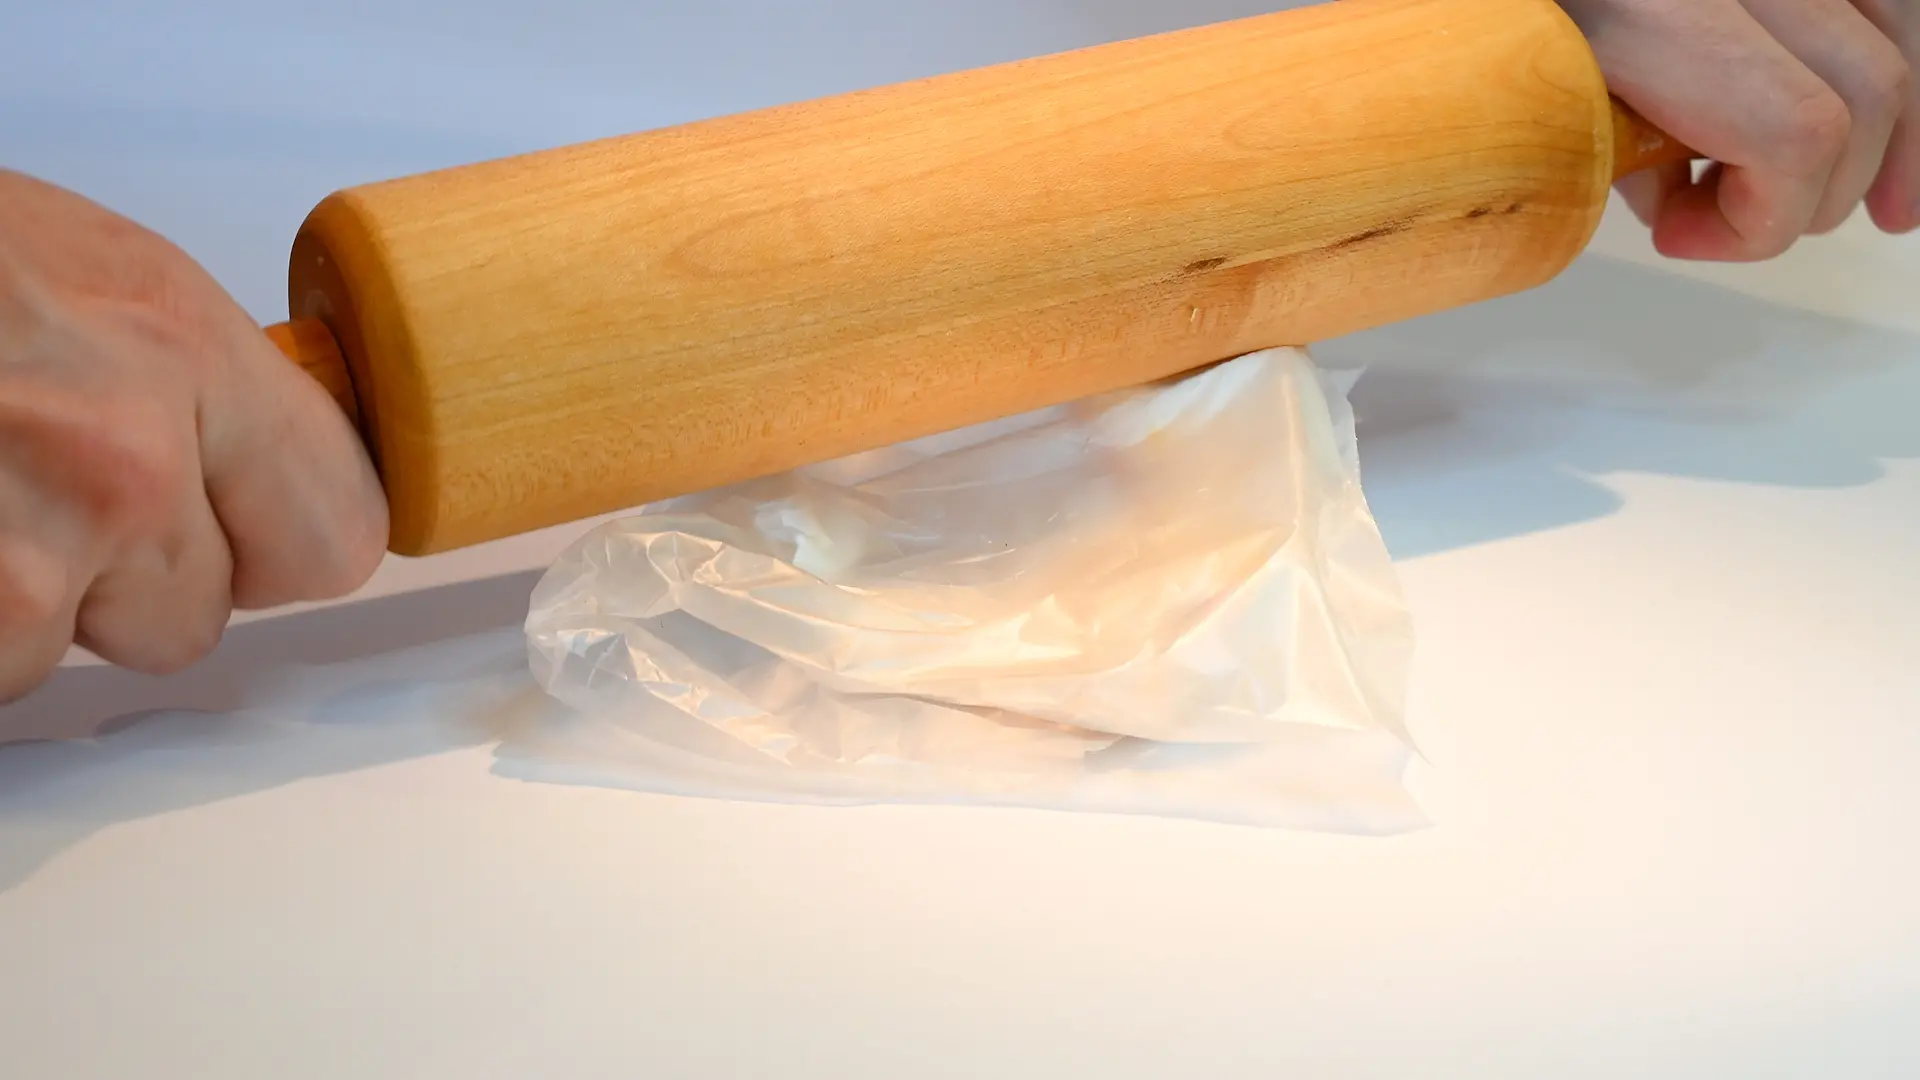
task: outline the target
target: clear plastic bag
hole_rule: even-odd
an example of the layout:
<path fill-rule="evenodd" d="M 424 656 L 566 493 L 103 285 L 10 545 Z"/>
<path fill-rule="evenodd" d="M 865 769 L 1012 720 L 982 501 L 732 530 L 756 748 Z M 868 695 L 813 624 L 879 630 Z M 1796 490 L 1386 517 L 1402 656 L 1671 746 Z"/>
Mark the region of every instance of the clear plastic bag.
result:
<path fill-rule="evenodd" d="M 657 505 L 592 531 L 553 565 L 535 591 L 525 628 L 534 678 L 597 732 L 596 766 L 618 772 L 621 760 L 706 772 L 729 796 L 838 801 L 960 801 L 1162 814 L 1350 832 L 1393 832 L 1425 823 L 1402 781 L 1412 750 L 1402 719 L 1413 635 L 1387 552 L 1361 491 L 1347 376 L 1320 371 L 1304 351 L 1271 349 L 1173 380 Z"/>

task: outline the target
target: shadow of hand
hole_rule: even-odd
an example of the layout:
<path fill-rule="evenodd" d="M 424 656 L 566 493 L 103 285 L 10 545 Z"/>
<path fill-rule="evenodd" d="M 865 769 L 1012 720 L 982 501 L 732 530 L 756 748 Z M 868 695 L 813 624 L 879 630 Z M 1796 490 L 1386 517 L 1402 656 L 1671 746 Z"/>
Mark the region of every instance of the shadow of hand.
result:
<path fill-rule="evenodd" d="M 1369 366 L 1353 394 L 1369 496 L 1395 556 L 1414 557 L 1592 520 L 1620 509 L 1621 498 L 1604 482 L 1609 475 L 1634 473 L 1806 488 L 1866 485 L 1884 475 L 1884 461 L 1920 457 L 1920 337 L 1789 308 L 1698 281 L 1593 256 L 1537 291 L 1331 342 L 1316 351 L 1328 362 Z"/>
<path fill-rule="evenodd" d="M 541 695 L 527 674 L 520 624 L 536 574 L 517 574 L 244 624 L 203 665 L 177 676 L 157 680 L 106 667 L 65 668 L 41 692 L 0 713 L 0 889 L 23 882 L 45 861 L 107 825 L 207 804 L 300 781 L 494 743 L 516 709 Z"/>

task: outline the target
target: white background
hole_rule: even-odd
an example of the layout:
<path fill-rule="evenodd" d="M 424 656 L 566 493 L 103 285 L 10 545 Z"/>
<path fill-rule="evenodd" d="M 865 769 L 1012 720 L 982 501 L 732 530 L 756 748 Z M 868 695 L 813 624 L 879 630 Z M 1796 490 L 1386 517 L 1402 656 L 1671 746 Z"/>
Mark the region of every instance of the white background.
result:
<path fill-rule="evenodd" d="M 359 602 L 246 623 L 201 669 L 158 681 L 81 663 L 0 719 L 11 740 L 108 728 L 100 739 L 0 748 L 0 1075 L 27 1077 L 955 1076 L 1888 1077 L 1920 1074 L 1920 841 L 1920 310 L 1920 246 L 1852 228 L 1767 267 L 1692 271 L 1658 264 L 1631 223 L 1611 219 L 1591 256 L 1543 291 L 1325 346 L 1379 364 L 1356 393 L 1369 487 L 1423 634 L 1412 720 L 1436 767 L 1435 830 L 1389 841 L 1309 836 L 1156 821 L 968 809 L 831 810 L 737 804 L 525 783 L 499 776 L 484 731 L 442 719 L 333 728 L 125 714 L 164 707 L 231 708 L 248 681 L 287 665 L 349 659 L 516 622 L 533 572 L 574 532 L 564 529 L 426 563 L 393 563 Z M 305 209 L 333 188 L 421 169 L 1250 13 L 1260 0 L 982 0 L 941 6 L 871 0 L 643 2 L 34 3 L 0 0 L 0 161 L 72 186 L 162 230 L 204 261 L 263 320 L 283 317 L 284 249 Z"/>

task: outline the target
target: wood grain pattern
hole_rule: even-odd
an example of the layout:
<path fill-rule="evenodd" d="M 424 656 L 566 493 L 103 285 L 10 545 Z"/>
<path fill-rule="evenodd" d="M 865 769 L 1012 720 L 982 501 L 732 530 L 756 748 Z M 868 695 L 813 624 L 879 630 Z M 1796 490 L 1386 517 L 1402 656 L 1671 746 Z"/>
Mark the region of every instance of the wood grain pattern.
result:
<path fill-rule="evenodd" d="M 327 198 L 300 229 L 290 265 L 292 315 L 323 321 L 337 335 L 392 505 L 394 551 L 422 555 L 606 512 L 1168 376 L 1262 347 L 1307 343 L 1532 287 L 1559 273 L 1592 237 L 1613 175 L 1613 109 L 1589 47 L 1552 0 L 1339 0 L 1319 6 L 360 187 Z"/>

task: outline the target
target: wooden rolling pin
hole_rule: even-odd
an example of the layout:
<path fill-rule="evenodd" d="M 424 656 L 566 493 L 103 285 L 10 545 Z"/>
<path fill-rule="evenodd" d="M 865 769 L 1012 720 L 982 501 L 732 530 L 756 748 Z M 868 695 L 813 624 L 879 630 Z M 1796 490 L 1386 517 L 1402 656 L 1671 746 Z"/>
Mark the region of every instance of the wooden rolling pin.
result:
<path fill-rule="evenodd" d="M 353 188 L 325 198 L 299 230 L 290 258 L 290 322 L 268 334 L 355 413 L 389 493 L 393 552 L 427 554 L 605 513 L 1177 374 L 1260 348 L 1316 341 L 1533 287 L 1560 273 L 1589 242 L 1615 177 L 1688 154 L 1612 101 L 1585 38 L 1552 0 L 1336 0 L 1291 11 Z"/>

